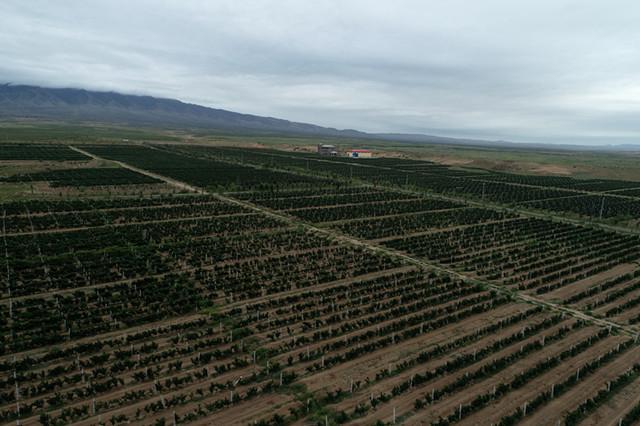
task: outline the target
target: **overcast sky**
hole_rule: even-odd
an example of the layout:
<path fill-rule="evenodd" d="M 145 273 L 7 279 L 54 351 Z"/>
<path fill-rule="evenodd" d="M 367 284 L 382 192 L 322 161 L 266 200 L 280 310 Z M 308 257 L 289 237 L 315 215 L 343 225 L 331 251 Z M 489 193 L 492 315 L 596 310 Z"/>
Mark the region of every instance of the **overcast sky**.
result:
<path fill-rule="evenodd" d="M 336 1 L 140 0 L 41 0 L 1 0 L 0 5 L 0 81 L 58 87 L 75 87 L 168 97 L 214 107 L 335 127 L 377 132 L 406 132 L 520 141 L 597 144 L 640 142 L 640 4 L 636 1 L 490 0 Z"/>

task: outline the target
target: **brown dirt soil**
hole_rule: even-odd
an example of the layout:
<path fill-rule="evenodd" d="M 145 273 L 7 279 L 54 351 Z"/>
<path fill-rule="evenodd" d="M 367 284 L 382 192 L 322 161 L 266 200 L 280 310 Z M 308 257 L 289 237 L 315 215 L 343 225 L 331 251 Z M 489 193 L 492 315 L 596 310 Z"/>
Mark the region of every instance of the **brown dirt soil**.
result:
<path fill-rule="evenodd" d="M 473 163 L 473 160 L 462 159 L 454 158 L 443 158 L 434 160 L 437 161 L 442 164 L 446 165 L 455 166 L 461 166 L 468 165 Z"/>
<path fill-rule="evenodd" d="M 629 308 L 612 317 L 608 318 L 612 321 L 622 324 L 626 324 L 630 323 L 630 320 L 636 318 L 640 313 L 640 306 L 634 306 L 636 307 Z M 621 304 L 630 299 L 640 296 L 640 292 L 637 291 L 625 296 L 616 302 L 616 304 L 605 308 L 606 309 L 611 309 L 613 306 Z M 604 313 L 602 316 L 604 317 Z"/>
<path fill-rule="evenodd" d="M 361 380 L 363 384 L 366 377 L 375 380 L 375 374 L 381 370 L 400 362 L 414 355 L 431 347 L 459 337 L 472 331 L 477 328 L 479 320 L 485 325 L 523 310 L 521 306 L 513 304 L 505 306 L 494 311 L 471 317 L 461 322 L 398 344 L 390 348 L 380 351 L 376 351 L 325 371 L 322 371 L 300 380 L 312 392 L 325 392 L 329 390 L 334 390 L 339 387 L 345 389 L 349 388 L 349 376 L 355 381 Z M 355 393 L 368 396 L 372 391 L 376 394 L 376 389 L 367 388 L 361 392 Z M 416 368 L 421 370 L 426 367 L 423 365 Z M 519 324 L 518 329 L 522 328 L 522 324 Z"/>
<path fill-rule="evenodd" d="M 586 310 L 589 304 L 598 303 L 606 299 L 607 295 L 625 288 L 628 285 L 637 281 L 637 279 L 631 279 L 619 284 L 608 290 L 595 295 L 584 299 L 577 302 L 574 306 L 579 309 Z M 616 300 L 605 304 L 605 307 L 609 308 L 615 304 L 626 298 L 626 294 Z"/>
<path fill-rule="evenodd" d="M 292 396 L 274 393 L 258 397 L 234 407 L 223 411 L 219 413 L 192 423 L 192 425 L 205 426 L 224 426 L 229 425 L 231 426 L 240 425 L 244 426 L 263 419 L 267 420 L 275 414 L 285 415 L 289 414 L 288 408 L 297 406 L 299 403 L 290 401 Z"/>
<path fill-rule="evenodd" d="M 572 174 L 572 170 L 568 167 L 559 165 L 553 165 L 549 164 L 547 165 L 540 165 L 531 169 L 532 172 L 542 174 L 549 175 L 559 175 L 568 176 Z"/>
<path fill-rule="evenodd" d="M 491 405 L 464 420 L 460 425 L 467 425 L 476 424 L 480 419 L 487 424 L 492 423 L 498 423 L 501 417 L 511 413 L 518 407 L 522 407 L 524 403 L 532 399 L 543 390 L 553 384 L 564 380 L 571 375 L 574 375 L 579 367 L 590 361 L 594 360 L 627 338 L 616 336 L 611 337 L 599 342 L 580 354 L 567 360 L 560 365 L 528 383 L 527 386 L 510 393 L 505 397 Z M 557 421 L 557 417 L 553 420 Z"/>
<path fill-rule="evenodd" d="M 571 284 L 540 296 L 541 299 L 548 300 L 563 300 L 589 288 L 595 285 L 624 274 L 632 272 L 638 268 L 638 265 L 634 264 L 620 264 L 608 270 Z"/>
<path fill-rule="evenodd" d="M 625 415 L 629 411 L 640 402 L 640 378 L 636 380 L 619 391 L 616 394 L 583 420 L 581 425 L 586 426 L 618 426 L 619 419 Z"/>
<path fill-rule="evenodd" d="M 471 354 L 476 350 L 485 347 L 502 338 L 517 332 L 522 329 L 522 327 L 531 322 L 540 321 L 544 317 L 532 317 L 530 321 L 513 325 L 504 329 L 498 334 L 487 337 L 467 346 L 463 349 L 446 354 L 441 357 L 437 357 L 426 363 L 420 364 L 395 376 L 386 378 L 372 385 L 355 392 L 353 397 L 339 403 L 333 407 L 337 410 L 353 410 L 358 402 L 367 402 L 371 394 L 378 395 L 383 392 L 388 392 L 395 386 L 409 379 L 415 374 L 422 373 L 457 357 L 462 354 Z M 538 335 L 529 338 L 515 344 L 510 348 L 505 348 L 497 353 L 506 353 L 513 350 L 514 346 L 518 351 L 520 346 L 526 342 L 539 340 L 540 336 L 550 334 L 548 329 Z M 494 354 L 486 359 L 491 359 L 497 355 Z M 482 364 L 485 360 L 479 360 L 478 365 Z M 559 326 L 550 329 L 551 330 L 557 329 Z"/>
<path fill-rule="evenodd" d="M 606 388 L 607 382 L 622 374 L 637 360 L 640 355 L 640 348 L 636 347 L 629 350 L 612 362 L 599 369 L 568 392 L 550 402 L 537 410 L 534 414 L 523 421 L 519 424 L 529 426 L 546 425 L 550 426 L 555 425 L 557 421 L 566 415 L 566 413 L 579 405 L 585 400 L 593 396 L 601 389 Z"/>
<path fill-rule="evenodd" d="M 380 404 L 377 409 L 364 418 L 358 420 L 353 424 L 370 424 L 379 419 L 389 421 L 394 405 L 398 416 L 413 413 L 404 424 L 427 424 L 441 416 L 448 415 L 462 403 L 466 403 L 471 400 L 477 395 L 491 391 L 494 385 L 502 382 L 511 380 L 513 376 L 527 368 L 531 367 L 544 358 L 561 352 L 573 344 L 594 333 L 595 328 L 586 328 L 572 333 L 560 341 L 548 345 L 540 351 L 530 354 L 504 370 L 480 382 L 475 383 L 444 398 L 418 412 L 414 413 L 414 403 L 415 399 L 429 393 L 432 388 L 440 388 L 469 372 L 477 370 L 480 366 L 514 351 L 513 346 L 487 358 L 477 365 L 475 364 L 458 371 L 454 374 L 445 376 L 424 384 L 410 392 L 392 400 L 388 403 Z M 504 401 L 500 400 L 500 406 L 504 406 Z M 515 351 L 519 350 L 520 345 L 516 346 Z"/>

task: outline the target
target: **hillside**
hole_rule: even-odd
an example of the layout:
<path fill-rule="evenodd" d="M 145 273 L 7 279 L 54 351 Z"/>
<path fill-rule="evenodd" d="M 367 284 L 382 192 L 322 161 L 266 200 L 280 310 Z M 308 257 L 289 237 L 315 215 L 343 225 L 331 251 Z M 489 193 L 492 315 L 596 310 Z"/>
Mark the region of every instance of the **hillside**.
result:
<path fill-rule="evenodd" d="M 352 130 L 340 130 L 275 118 L 244 114 L 186 103 L 177 100 L 143 96 L 129 95 L 112 92 L 99 92 L 80 89 L 46 88 L 23 85 L 6 85 L 0 86 L 0 119 L 31 118 L 76 121 L 91 121 L 131 125 L 160 126 L 165 127 L 218 129 L 229 132 L 238 132 L 350 137 L 362 137 L 366 134 Z"/>

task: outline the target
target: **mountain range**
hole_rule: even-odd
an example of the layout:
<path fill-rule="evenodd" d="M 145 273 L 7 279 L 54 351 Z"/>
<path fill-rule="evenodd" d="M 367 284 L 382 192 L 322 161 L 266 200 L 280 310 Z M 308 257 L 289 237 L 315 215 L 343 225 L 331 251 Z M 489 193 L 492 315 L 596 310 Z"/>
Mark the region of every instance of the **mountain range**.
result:
<path fill-rule="evenodd" d="M 474 139 L 455 138 L 421 134 L 368 133 L 350 129 L 338 129 L 268 117 L 240 113 L 183 102 L 179 100 L 72 88 L 49 88 L 27 85 L 0 84 L 0 120 L 29 119 L 58 120 L 68 122 L 94 122 L 130 126 L 140 126 L 179 129 L 196 129 L 213 130 L 226 133 L 291 136 L 310 136 L 385 140 L 404 143 L 419 144 L 471 145 L 489 148 L 508 149 L 536 148 L 553 149 L 595 149 L 591 147 L 582 147 L 571 145 L 528 144 Z M 615 150 L 638 150 L 638 145 L 626 145 L 595 148 Z"/>
<path fill-rule="evenodd" d="M 350 130 L 341 130 L 269 117 L 265 117 L 206 107 L 170 99 L 124 94 L 113 92 L 102 92 L 71 88 L 47 88 L 34 86 L 5 84 L 0 86 L 0 119 L 25 118 L 62 120 L 69 121 L 86 121 L 127 125 L 172 128 L 188 128 L 213 129 L 228 132 L 244 132 L 270 134 L 330 136 L 341 137 L 367 137 L 366 133 Z"/>

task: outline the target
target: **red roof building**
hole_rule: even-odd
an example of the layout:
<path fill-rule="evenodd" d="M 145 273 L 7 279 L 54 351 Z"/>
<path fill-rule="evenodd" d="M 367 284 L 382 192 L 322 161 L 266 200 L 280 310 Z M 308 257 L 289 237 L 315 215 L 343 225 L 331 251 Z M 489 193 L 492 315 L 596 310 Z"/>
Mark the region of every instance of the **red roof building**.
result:
<path fill-rule="evenodd" d="M 366 149 L 353 149 L 346 151 L 346 155 L 349 157 L 354 158 L 372 158 L 372 152 Z"/>

